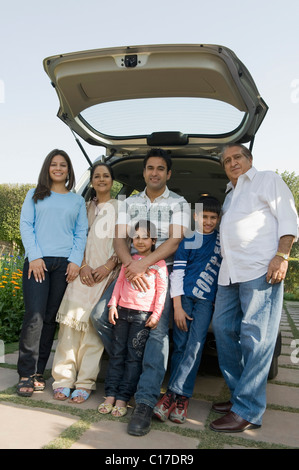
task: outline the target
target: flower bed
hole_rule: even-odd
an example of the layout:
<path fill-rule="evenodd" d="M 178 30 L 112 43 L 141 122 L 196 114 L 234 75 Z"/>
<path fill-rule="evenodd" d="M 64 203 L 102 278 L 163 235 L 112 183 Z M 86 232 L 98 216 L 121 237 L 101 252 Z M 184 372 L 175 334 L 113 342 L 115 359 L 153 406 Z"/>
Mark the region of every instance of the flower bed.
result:
<path fill-rule="evenodd" d="M 5 254 L 0 257 L 0 340 L 7 342 L 13 342 L 18 340 L 24 313 L 24 308 L 22 286 L 22 271 L 24 259 L 23 256 L 7 254 Z"/>

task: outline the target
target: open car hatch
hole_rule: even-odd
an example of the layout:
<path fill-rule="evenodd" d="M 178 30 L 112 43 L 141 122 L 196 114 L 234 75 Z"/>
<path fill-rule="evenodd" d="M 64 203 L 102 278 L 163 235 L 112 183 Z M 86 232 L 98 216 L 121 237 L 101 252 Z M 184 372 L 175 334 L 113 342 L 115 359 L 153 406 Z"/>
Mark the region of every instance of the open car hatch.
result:
<path fill-rule="evenodd" d="M 57 93 L 59 100 L 58 117 L 64 121 L 71 129 L 88 143 L 105 147 L 109 153 L 125 155 L 144 155 L 150 146 L 160 146 L 172 148 L 173 155 L 183 147 L 185 154 L 205 153 L 216 156 L 220 145 L 230 142 L 252 143 L 255 134 L 266 114 L 268 107 L 261 97 L 248 70 L 230 49 L 216 45 L 183 45 L 156 45 L 124 47 L 94 50 L 56 55 L 45 59 L 43 65 Z"/>

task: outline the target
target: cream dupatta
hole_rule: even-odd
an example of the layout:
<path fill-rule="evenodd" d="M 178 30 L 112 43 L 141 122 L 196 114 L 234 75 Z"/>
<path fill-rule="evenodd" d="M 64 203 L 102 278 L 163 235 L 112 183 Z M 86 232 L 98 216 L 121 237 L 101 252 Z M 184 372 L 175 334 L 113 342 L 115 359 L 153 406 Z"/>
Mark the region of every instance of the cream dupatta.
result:
<path fill-rule="evenodd" d="M 118 210 L 118 200 L 112 199 L 97 206 L 93 200 L 89 202 L 87 208 L 89 226 L 89 230 L 85 252 L 85 263 L 94 269 L 99 266 L 104 265 L 111 256 L 115 255 L 113 247 L 113 240 Z M 80 331 L 87 331 L 89 318 L 91 312 L 103 293 L 105 289 L 116 276 L 117 270 L 114 270 L 101 282 L 91 287 L 81 283 L 80 276 L 67 286 L 65 293 L 57 314 L 56 321 L 65 324 Z"/>

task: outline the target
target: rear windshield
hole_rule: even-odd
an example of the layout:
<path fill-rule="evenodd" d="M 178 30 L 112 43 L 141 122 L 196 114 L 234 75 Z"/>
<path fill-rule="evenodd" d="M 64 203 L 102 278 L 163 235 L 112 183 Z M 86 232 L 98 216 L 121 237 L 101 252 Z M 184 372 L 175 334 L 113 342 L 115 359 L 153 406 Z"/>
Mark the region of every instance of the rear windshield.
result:
<path fill-rule="evenodd" d="M 238 128 L 245 117 L 245 113 L 226 103 L 216 100 L 201 98 L 185 98 L 181 97 L 169 98 L 160 98 L 125 100 L 98 104 L 83 111 L 80 116 L 91 128 L 102 134 L 113 137 L 146 136 L 156 132 L 178 131 L 190 135 L 210 136 L 227 134 Z"/>

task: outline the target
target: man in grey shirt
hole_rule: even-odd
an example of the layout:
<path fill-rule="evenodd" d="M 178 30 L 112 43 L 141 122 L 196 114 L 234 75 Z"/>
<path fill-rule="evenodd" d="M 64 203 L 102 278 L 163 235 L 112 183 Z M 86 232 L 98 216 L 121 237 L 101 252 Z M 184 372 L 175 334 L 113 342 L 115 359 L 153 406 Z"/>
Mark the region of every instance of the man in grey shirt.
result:
<path fill-rule="evenodd" d="M 184 230 L 189 227 L 190 211 L 186 200 L 168 189 L 166 184 L 171 176 L 171 159 L 163 149 L 151 149 L 144 160 L 144 169 L 143 174 L 146 185 L 146 189 L 139 194 L 128 197 L 121 205 L 116 229 L 116 234 L 114 243 L 116 252 L 124 265 L 126 265 L 126 277 L 141 291 L 147 288 L 146 270 L 158 260 L 165 259 L 170 271 L 172 267 L 172 258 L 184 234 Z M 160 389 L 167 367 L 169 345 L 168 340 L 169 319 L 172 308 L 172 303 L 168 292 L 163 313 L 156 329 L 151 329 L 146 345 L 143 360 L 143 368 L 135 396 L 136 405 L 128 425 L 128 434 L 140 436 L 147 434 L 150 430 L 152 411 L 160 395 Z M 130 230 L 140 219 L 149 220 L 156 225 L 158 234 L 156 248 L 151 254 L 140 260 L 132 260 L 133 253 L 127 244 L 127 236 L 130 236 Z M 111 325 L 108 321 L 108 310 L 106 306 L 113 288 L 113 284 L 99 302 L 92 313 L 92 321 L 101 338 L 108 353 L 111 349 Z"/>

